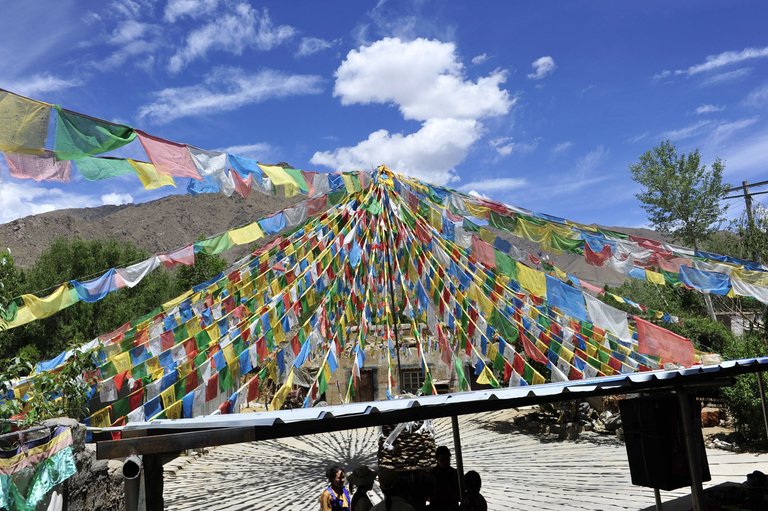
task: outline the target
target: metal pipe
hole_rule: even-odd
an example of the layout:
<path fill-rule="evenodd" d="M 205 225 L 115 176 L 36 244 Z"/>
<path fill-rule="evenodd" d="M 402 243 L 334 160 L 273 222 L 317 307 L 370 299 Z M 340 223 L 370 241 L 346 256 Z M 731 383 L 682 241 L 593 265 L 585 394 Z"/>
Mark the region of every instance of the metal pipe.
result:
<path fill-rule="evenodd" d="M 701 446 L 695 441 L 693 414 L 690 397 L 684 392 L 682 388 L 678 388 L 677 393 L 685 438 L 687 458 L 691 480 L 691 494 L 693 511 L 704 511 L 704 499 L 701 470 L 699 455 Z"/>
<path fill-rule="evenodd" d="M 656 511 L 663 511 L 663 506 L 660 494 L 660 490 L 658 488 L 654 488 L 654 495 L 655 499 Z"/>
<path fill-rule="evenodd" d="M 458 473 L 459 493 L 460 497 L 463 497 L 463 478 L 464 472 L 462 452 L 459 428 L 458 419 L 455 415 L 451 417 L 454 444 L 454 448 L 456 460 L 456 468 Z"/>
<path fill-rule="evenodd" d="M 139 511 L 140 485 L 140 478 L 143 467 L 143 461 L 141 456 L 133 455 L 126 458 L 123 463 L 122 472 L 124 482 L 125 504 L 125 511 Z"/>

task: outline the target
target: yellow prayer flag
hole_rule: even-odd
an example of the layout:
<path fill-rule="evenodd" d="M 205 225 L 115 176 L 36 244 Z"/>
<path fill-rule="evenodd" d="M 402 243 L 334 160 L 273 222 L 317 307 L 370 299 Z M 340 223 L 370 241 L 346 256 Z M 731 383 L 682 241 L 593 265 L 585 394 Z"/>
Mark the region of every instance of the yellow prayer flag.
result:
<path fill-rule="evenodd" d="M 163 408 L 168 409 L 175 401 L 175 389 L 173 385 L 172 385 L 161 392 L 160 395 L 163 404 Z"/>
<path fill-rule="evenodd" d="M 532 384 L 535 385 L 544 384 L 546 381 L 544 377 L 541 374 L 534 370 L 534 374 L 532 380 Z"/>
<path fill-rule="evenodd" d="M 101 428 L 110 427 L 111 425 L 110 413 L 111 405 L 96 412 L 90 416 L 90 423 L 91 427 Z"/>
<path fill-rule="evenodd" d="M 498 353 L 498 349 L 496 345 L 493 343 L 489 343 L 488 345 L 487 352 L 487 356 L 489 360 L 494 361 Z"/>
<path fill-rule="evenodd" d="M 596 357 L 597 352 L 597 348 L 594 344 L 590 343 L 587 343 L 586 350 L 588 356 L 594 358 Z"/>
<path fill-rule="evenodd" d="M 257 222 L 254 222 L 246 226 L 236 229 L 230 230 L 228 233 L 233 244 L 240 245 L 249 244 L 265 236 L 263 231 Z"/>
<path fill-rule="evenodd" d="M 158 172 L 153 164 L 127 159 L 128 162 L 134 170 L 142 183 L 145 189 L 150 190 L 159 188 L 163 186 L 171 186 L 176 187 L 175 181 L 171 175 Z"/>
<path fill-rule="evenodd" d="M 294 196 L 299 192 L 299 187 L 291 175 L 283 168 L 279 166 L 272 166 L 259 164 L 260 169 L 268 176 L 272 183 L 273 187 L 280 185 L 284 185 L 285 194 L 286 198 Z"/>
<path fill-rule="evenodd" d="M 194 337 L 198 333 L 202 331 L 202 328 L 200 324 L 200 317 L 194 316 L 187 321 L 186 326 L 189 337 Z"/>
<path fill-rule="evenodd" d="M 184 403 L 180 400 L 173 403 L 173 404 L 166 408 L 166 417 L 169 419 L 180 419 L 182 416 L 182 404 Z"/>
<path fill-rule="evenodd" d="M 231 342 L 222 349 L 225 360 L 228 366 L 232 366 L 238 359 L 238 358 L 235 352 L 234 347 Z"/>
<path fill-rule="evenodd" d="M 529 292 L 529 293 L 539 297 L 546 297 L 546 279 L 545 274 L 536 270 L 529 268 L 522 264 L 517 264 L 518 280 L 521 286 Z"/>
<path fill-rule="evenodd" d="M 177 367 L 179 378 L 180 380 L 186 376 L 191 372 L 194 367 L 194 359 L 188 359 L 181 364 Z"/>
<path fill-rule="evenodd" d="M 279 295 L 282 289 L 277 279 L 273 279 L 270 283 L 271 292 L 273 297 Z"/>
<path fill-rule="evenodd" d="M 574 356 L 574 352 L 573 352 L 567 348 L 562 347 L 559 353 L 559 356 L 565 360 L 570 364 Z"/>
<path fill-rule="evenodd" d="M 163 309 L 167 311 L 173 308 L 186 299 L 193 295 L 193 291 L 190 289 L 183 294 L 163 304 Z"/>
<path fill-rule="evenodd" d="M 649 282 L 660 285 L 665 285 L 665 280 L 664 276 L 660 273 L 647 269 L 645 271 L 646 280 Z"/>
<path fill-rule="evenodd" d="M 481 373 L 477 378 L 477 383 L 480 384 L 492 385 L 495 380 L 490 370 L 485 365 Z"/>
<path fill-rule="evenodd" d="M 483 219 L 488 218 L 490 209 L 488 207 L 475 204 L 469 200 L 465 200 L 465 206 L 472 216 Z"/>
<path fill-rule="evenodd" d="M 145 366 L 147 370 L 147 373 L 151 375 L 155 373 L 158 369 L 162 369 L 159 363 L 158 356 L 154 356 L 145 361 Z"/>
<path fill-rule="evenodd" d="M 481 227 L 479 231 L 479 237 L 484 241 L 492 245 L 493 245 L 497 236 L 494 233 L 487 229 L 483 227 Z"/>
<path fill-rule="evenodd" d="M 48 130 L 50 114 L 50 105 L 16 95 L 10 92 L 0 91 L 0 116 L 3 120 L 0 124 L 0 151 L 33 154 L 39 154 L 43 153 Z"/>
<path fill-rule="evenodd" d="M 78 296 L 74 288 L 70 288 L 68 284 L 63 284 L 49 295 L 43 298 L 30 294 L 21 295 L 24 303 L 34 317 L 40 319 L 48 317 L 65 308 L 70 306 L 79 301 Z"/>
<path fill-rule="evenodd" d="M 270 405 L 270 410 L 280 410 L 284 402 L 288 395 L 292 390 L 293 381 L 294 377 L 294 372 L 292 367 L 285 382 L 275 394 L 272 401 Z"/>
<path fill-rule="evenodd" d="M 117 374 L 130 370 L 132 365 L 130 357 L 130 352 L 126 351 L 115 356 L 112 361 L 116 369 Z"/>
<path fill-rule="evenodd" d="M 208 334 L 208 335 L 212 342 L 217 342 L 220 337 L 220 331 L 216 322 L 212 323 L 212 324 L 205 328 L 205 330 Z"/>

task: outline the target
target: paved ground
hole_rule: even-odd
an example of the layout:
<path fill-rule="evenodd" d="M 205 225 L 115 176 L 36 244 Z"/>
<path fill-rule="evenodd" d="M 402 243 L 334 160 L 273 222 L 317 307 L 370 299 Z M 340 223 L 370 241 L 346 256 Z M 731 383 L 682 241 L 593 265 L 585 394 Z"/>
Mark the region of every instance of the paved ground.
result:
<path fill-rule="evenodd" d="M 483 478 L 483 494 L 489 502 L 489 510 L 633 510 L 654 509 L 653 490 L 631 485 L 625 446 L 609 442 L 542 442 L 537 438 L 512 431 L 509 422 L 514 412 L 503 411 L 462 417 L 460 423 L 465 470 L 477 470 Z M 336 462 L 350 469 L 362 463 L 376 466 L 377 429 L 362 429 L 343 432 L 213 448 L 201 457 L 182 457 L 166 466 L 165 489 L 166 510 L 309 510 L 318 508 L 317 499 L 324 485 L 323 474 L 326 467 Z M 726 481 L 743 482 L 748 473 L 758 469 L 768 474 L 768 455 L 736 454 L 718 450 L 708 450 L 708 457 L 712 479 L 705 487 L 710 487 Z M 437 420 L 436 424 L 438 444 L 453 445 L 449 420 Z M 683 490 L 662 493 L 662 501 L 671 502 L 689 493 Z M 381 497 L 376 486 L 372 500 L 376 503 Z"/>

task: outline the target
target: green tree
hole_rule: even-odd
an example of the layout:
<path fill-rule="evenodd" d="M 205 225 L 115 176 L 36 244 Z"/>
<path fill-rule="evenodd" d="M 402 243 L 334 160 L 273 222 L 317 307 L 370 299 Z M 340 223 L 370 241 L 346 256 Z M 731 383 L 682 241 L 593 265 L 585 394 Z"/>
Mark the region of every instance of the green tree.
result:
<path fill-rule="evenodd" d="M 52 316 L 6 332 L 0 332 L 0 359 L 8 359 L 25 353 L 29 356 L 37 352 L 46 359 L 59 354 L 69 343 L 81 344 L 147 313 L 175 296 L 175 278 L 167 271 L 155 271 L 150 274 L 136 287 L 112 292 L 103 300 L 93 303 L 78 303 Z M 43 296 L 62 283 L 74 279 L 83 281 L 99 276 L 111 267 L 123 267 L 147 258 L 149 254 L 128 243 L 111 240 L 104 241 L 98 240 L 93 241 L 57 239 L 51 245 L 23 275 L 22 286 L 15 294 L 30 293 Z"/>
<path fill-rule="evenodd" d="M 175 285 L 176 295 L 182 294 L 195 286 L 212 278 L 226 269 L 227 265 L 226 261 L 218 255 L 211 255 L 200 252 L 195 255 L 195 265 L 191 266 L 182 266 L 177 269 L 175 275 L 176 280 Z"/>
<path fill-rule="evenodd" d="M 678 154 L 677 148 L 667 139 L 656 147 L 641 155 L 638 162 L 629 166 L 633 179 L 643 187 L 642 192 L 636 195 L 654 228 L 689 246 L 697 248 L 722 222 L 727 206 L 722 204 L 721 199 L 725 196 L 728 185 L 722 182 L 724 164 L 717 158 L 709 168 L 701 164 L 699 151 L 696 150 L 689 154 Z"/>

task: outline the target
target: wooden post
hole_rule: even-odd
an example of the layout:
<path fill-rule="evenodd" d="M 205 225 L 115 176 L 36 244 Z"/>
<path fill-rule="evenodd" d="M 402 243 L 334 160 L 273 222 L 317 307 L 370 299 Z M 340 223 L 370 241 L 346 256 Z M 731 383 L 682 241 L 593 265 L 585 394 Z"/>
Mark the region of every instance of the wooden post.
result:
<path fill-rule="evenodd" d="M 387 280 L 388 284 L 393 322 L 395 341 L 398 374 L 397 378 L 398 392 L 402 394 L 402 375 L 400 355 L 399 330 L 399 320 L 398 313 L 395 308 L 395 304 L 393 284 L 395 277 L 393 273 L 390 258 L 393 252 L 390 246 L 390 240 L 391 228 L 386 215 L 385 218 L 387 227 L 390 232 L 386 232 L 385 248 L 386 246 L 385 255 L 387 264 L 388 276 Z M 387 194 L 387 204 L 391 199 Z"/>
<path fill-rule="evenodd" d="M 458 419 L 454 414 L 451 418 L 456 464 L 458 475 L 459 492 L 460 498 L 463 497 L 463 478 L 464 472 L 462 452 L 459 428 Z"/>
<path fill-rule="evenodd" d="M 681 414 L 686 446 L 686 451 L 691 481 L 691 494 L 693 507 L 693 511 L 704 511 L 704 500 L 701 470 L 699 453 L 701 446 L 697 444 L 694 429 L 693 413 L 690 398 L 684 391 L 681 386 L 676 389 Z"/>
<path fill-rule="evenodd" d="M 660 490 L 658 488 L 654 488 L 654 493 L 656 509 L 658 511 L 663 511 L 663 507 L 660 494 Z"/>

